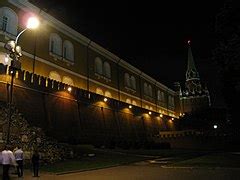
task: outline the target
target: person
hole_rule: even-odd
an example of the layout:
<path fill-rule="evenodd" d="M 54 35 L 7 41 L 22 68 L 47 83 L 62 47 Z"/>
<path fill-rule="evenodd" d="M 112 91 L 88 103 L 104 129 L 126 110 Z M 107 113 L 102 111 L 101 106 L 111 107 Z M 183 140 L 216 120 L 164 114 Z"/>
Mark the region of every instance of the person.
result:
<path fill-rule="evenodd" d="M 17 171 L 18 177 L 22 177 L 23 175 L 23 152 L 21 148 L 22 147 L 17 146 L 17 150 L 15 150 L 14 155 L 15 155 L 15 159 L 18 166 L 17 167 Z"/>
<path fill-rule="evenodd" d="M 38 151 L 39 150 L 34 150 L 34 152 L 31 159 L 32 161 L 33 169 L 33 173 L 34 173 L 33 177 L 39 177 L 39 173 L 38 175 L 39 171 L 39 163 L 40 157 Z"/>
<path fill-rule="evenodd" d="M 3 180 L 9 180 L 9 169 L 11 165 L 17 166 L 17 164 L 15 160 L 15 158 L 12 151 L 8 149 L 10 148 L 9 147 L 7 144 L 4 148 L 4 150 L 2 152 L 2 158 L 3 172 L 3 176 L 2 174 Z"/>

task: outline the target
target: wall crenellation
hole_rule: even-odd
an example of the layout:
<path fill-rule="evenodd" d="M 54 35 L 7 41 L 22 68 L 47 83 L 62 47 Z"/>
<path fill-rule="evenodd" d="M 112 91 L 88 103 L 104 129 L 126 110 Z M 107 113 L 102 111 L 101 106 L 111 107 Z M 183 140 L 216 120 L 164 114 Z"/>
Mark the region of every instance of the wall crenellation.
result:
<path fill-rule="evenodd" d="M 172 130 L 172 125 L 168 126 L 170 117 L 166 116 L 160 118 L 159 113 L 154 112 L 150 115 L 148 114 L 149 110 L 135 106 L 129 109 L 129 104 L 110 98 L 105 102 L 103 101 L 104 96 L 71 86 L 72 90 L 68 93 L 67 89 L 69 85 L 41 76 L 25 71 L 19 71 L 14 83 L 13 103 L 25 116 L 29 122 L 36 126 L 44 129 L 46 133 L 64 142 L 89 142 L 94 144 L 110 142 L 114 141 L 118 142 L 135 143 L 141 141 L 141 138 L 145 139 L 154 137 L 161 131 L 168 130 Z M 7 92 L 5 83 L 0 83 L 0 90 L 1 92 L 0 101 L 6 101 Z M 7 76 L 6 71 L 7 68 L 0 64 L 0 72 L 3 76 Z"/>

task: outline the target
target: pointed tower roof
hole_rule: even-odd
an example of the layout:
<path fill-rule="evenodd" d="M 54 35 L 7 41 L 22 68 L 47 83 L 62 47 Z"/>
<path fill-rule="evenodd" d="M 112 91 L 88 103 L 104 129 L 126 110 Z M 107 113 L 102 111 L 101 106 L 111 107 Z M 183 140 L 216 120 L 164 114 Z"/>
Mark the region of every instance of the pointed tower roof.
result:
<path fill-rule="evenodd" d="M 192 53 L 190 42 L 190 39 L 188 42 L 188 65 L 186 75 L 186 79 L 187 81 L 191 79 L 199 79 L 199 75 L 195 65 Z"/>
<path fill-rule="evenodd" d="M 195 65 L 193 58 L 192 52 L 191 48 L 190 41 L 188 41 L 189 46 L 188 47 L 188 70 L 195 69 L 193 70 L 197 71 Z"/>

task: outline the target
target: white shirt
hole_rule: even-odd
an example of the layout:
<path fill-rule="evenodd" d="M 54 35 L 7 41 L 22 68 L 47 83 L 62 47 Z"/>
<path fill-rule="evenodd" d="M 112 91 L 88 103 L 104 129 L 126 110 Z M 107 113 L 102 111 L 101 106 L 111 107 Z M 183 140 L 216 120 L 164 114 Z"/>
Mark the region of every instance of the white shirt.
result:
<path fill-rule="evenodd" d="M 16 161 L 21 160 L 23 160 L 23 151 L 21 149 L 17 149 L 14 154 L 15 155 L 15 159 Z"/>
<path fill-rule="evenodd" d="M 10 164 L 8 165 L 12 164 L 15 165 L 16 164 L 14 155 L 13 155 L 12 151 L 8 150 L 4 150 L 3 152 L 2 150 L 2 163 L 3 165 L 7 165 Z"/>

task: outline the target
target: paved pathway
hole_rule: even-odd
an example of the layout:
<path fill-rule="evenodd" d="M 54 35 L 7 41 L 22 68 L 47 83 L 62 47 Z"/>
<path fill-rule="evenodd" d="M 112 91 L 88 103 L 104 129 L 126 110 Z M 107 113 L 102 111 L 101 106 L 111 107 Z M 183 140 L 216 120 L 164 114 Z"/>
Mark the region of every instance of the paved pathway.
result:
<path fill-rule="evenodd" d="M 159 165 L 141 164 L 136 164 L 121 166 L 109 168 L 90 171 L 87 171 L 76 173 L 60 175 L 56 175 L 44 173 L 40 173 L 40 177 L 36 178 L 32 177 L 30 171 L 25 171 L 24 180 L 84 180 L 194 180 L 226 180 L 238 180 L 240 177 L 240 169 L 234 168 L 236 169 L 220 168 L 163 168 Z M 12 180 L 19 179 L 14 175 L 12 175 Z"/>

